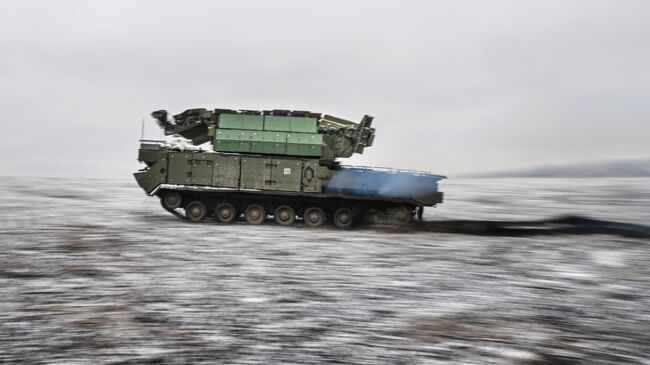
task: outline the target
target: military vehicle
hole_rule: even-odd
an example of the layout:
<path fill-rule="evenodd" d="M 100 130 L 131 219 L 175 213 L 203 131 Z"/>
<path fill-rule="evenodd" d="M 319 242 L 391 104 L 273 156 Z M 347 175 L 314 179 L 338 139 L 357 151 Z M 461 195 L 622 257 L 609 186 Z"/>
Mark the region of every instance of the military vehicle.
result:
<path fill-rule="evenodd" d="M 147 166 L 134 174 L 138 184 L 149 196 L 159 196 L 163 208 L 178 216 L 197 223 L 212 215 L 218 222 L 232 223 L 242 215 L 249 224 L 261 224 L 271 215 L 279 225 L 292 225 L 298 217 L 308 226 L 320 226 L 329 221 L 339 228 L 349 228 L 360 220 L 408 222 L 416 216 L 421 220 L 423 208 L 442 203 L 443 193 L 438 191 L 438 181 L 445 177 L 424 172 L 379 168 L 342 166 L 338 159 L 351 157 L 355 153 L 361 153 L 373 144 L 375 129 L 371 127 L 373 117 L 366 115 L 357 123 L 326 114 L 292 110 L 256 110 L 204 109 L 188 109 L 173 117 L 165 110 L 153 111 L 152 116 L 172 141 L 140 140 L 138 160 Z"/>

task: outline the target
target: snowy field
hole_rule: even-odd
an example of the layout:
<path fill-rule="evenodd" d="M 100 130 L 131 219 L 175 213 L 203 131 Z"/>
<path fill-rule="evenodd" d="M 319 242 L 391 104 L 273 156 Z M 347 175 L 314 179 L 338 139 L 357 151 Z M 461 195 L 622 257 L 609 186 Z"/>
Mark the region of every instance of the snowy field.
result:
<path fill-rule="evenodd" d="M 570 235 L 507 237 L 369 229 L 341 231 L 331 228 L 280 227 L 273 224 L 250 226 L 245 224 L 221 225 L 209 220 L 201 224 L 188 224 L 163 211 L 156 198 L 147 197 L 132 180 L 120 181 L 25 178 L 0 178 L 0 363 L 85 364 L 445 364 L 650 364 L 650 240 L 612 235 Z M 444 205 L 425 211 L 425 220 L 529 220 L 571 215 L 645 225 L 650 224 L 650 179 L 492 179 L 488 180 L 444 180 L 440 187 L 446 194 Z"/>

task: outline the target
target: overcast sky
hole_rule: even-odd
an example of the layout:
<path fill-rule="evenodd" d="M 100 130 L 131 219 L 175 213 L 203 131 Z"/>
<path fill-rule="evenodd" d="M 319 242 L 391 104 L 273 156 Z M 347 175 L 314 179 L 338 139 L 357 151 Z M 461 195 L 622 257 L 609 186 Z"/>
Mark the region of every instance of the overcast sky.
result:
<path fill-rule="evenodd" d="M 141 119 L 146 117 L 148 138 L 160 135 L 148 113 L 161 108 L 176 114 L 188 108 L 297 109 L 324 112 L 359 121 L 364 113 L 375 116 L 376 144 L 345 163 L 420 169 L 451 175 L 560 163 L 650 157 L 650 1 L 270 1 L 0 1 L 0 112 L 2 131 L 0 175 L 126 177 L 140 166 L 136 160 Z"/>

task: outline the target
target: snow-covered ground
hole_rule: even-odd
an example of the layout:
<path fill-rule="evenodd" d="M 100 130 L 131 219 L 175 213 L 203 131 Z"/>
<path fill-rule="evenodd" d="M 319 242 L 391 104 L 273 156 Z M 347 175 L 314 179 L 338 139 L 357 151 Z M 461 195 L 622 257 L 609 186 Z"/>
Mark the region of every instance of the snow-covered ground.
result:
<path fill-rule="evenodd" d="M 148 197 L 132 181 L 23 178 L 0 178 L 0 362 L 63 364 L 126 363 L 331 364 L 650 364 L 650 244 L 649 240 L 600 235 L 529 237 L 495 237 L 372 229 L 341 231 L 330 228 L 280 227 L 273 224 L 250 226 L 245 224 L 221 225 L 211 221 L 200 224 L 184 223 L 163 210 L 156 199 Z M 444 180 L 440 186 L 446 194 L 446 203 L 425 212 L 425 219 L 513 220 L 540 219 L 569 214 L 644 225 L 650 222 L 650 179 L 492 179 L 488 180 Z"/>

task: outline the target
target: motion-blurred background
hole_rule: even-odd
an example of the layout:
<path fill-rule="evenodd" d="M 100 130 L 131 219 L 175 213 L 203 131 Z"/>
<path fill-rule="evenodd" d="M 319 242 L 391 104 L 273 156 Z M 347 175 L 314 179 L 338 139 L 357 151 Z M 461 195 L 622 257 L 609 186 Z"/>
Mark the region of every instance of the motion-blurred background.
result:
<path fill-rule="evenodd" d="M 148 116 L 152 110 L 166 109 L 175 114 L 192 107 L 248 109 L 295 109 L 325 112 L 358 121 L 365 113 L 376 116 L 377 140 L 371 151 L 350 161 L 354 164 L 420 169 L 456 176 L 526 169 L 531 167 L 624 161 L 626 168 L 617 175 L 648 175 L 650 82 L 650 24 L 647 20 L 650 4 L 646 1 L 326 1 L 31 1 L 3 0 L 0 5 L 0 109 L 3 128 L 0 168 L 3 175 L 108 177 L 127 176 L 137 167 L 135 150 L 142 118 L 147 120 L 146 138 L 158 138 L 160 132 Z M 589 166 L 599 171 L 612 171 L 612 167 Z"/>

